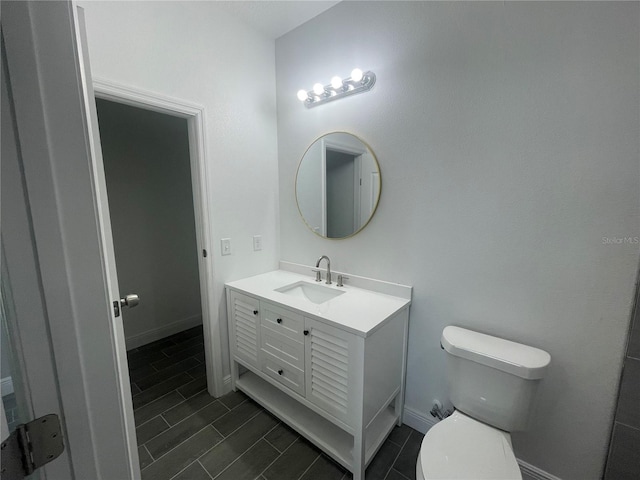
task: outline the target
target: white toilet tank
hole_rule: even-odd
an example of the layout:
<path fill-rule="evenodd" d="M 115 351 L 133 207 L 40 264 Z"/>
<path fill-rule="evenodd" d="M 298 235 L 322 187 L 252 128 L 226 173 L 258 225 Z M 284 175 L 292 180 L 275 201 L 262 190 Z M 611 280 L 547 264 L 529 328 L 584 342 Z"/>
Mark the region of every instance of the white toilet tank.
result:
<path fill-rule="evenodd" d="M 508 432 L 518 431 L 526 429 L 531 408 L 540 379 L 543 377 L 550 362 L 550 355 L 543 350 L 454 326 L 448 326 L 443 330 L 441 343 L 447 354 L 447 373 L 450 399 L 456 409 L 482 422 Z"/>

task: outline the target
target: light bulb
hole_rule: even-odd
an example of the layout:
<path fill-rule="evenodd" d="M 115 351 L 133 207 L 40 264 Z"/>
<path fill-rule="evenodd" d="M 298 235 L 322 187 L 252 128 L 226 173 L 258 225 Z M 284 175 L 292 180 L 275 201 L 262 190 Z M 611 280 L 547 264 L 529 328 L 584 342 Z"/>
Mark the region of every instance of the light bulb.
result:
<path fill-rule="evenodd" d="M 354 82 L 358 82 L 362 80 L 363 76 L 363 71 L 358 68 L 356 68 L 352 70 L 351 74 L 351 78 Z"/>
<path fill-rule="evenodd" d="M 297 98 L 301 101 L 305 101 L 308 97 L 308 95 L 306 91 L 302 89 L 297 92 Z"/>
<path fill-rule="evenodd" d="M 332 88 L 336 90 L 342 87 L 343 83 L 341 78 L 337 76 L 334 76 L 331 80 L 331 84 Z"/>
<path fill-rule="evenodd" d="M 313 90 L 316 95 L 322 95 L 324 92 L 324 88 L 322 84 L 318 83 L 317 83 L 313 86 Z"/>

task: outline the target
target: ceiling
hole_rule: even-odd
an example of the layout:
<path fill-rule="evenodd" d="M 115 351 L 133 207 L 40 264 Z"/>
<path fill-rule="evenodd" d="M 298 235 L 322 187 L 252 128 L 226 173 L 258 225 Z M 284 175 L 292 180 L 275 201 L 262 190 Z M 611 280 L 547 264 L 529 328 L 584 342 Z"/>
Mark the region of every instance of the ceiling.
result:
<path fill-rule="evenodd" d="M 237 0 L 233 1 L 223 1 L 217 2 L 236 17 L 274 39 L 283 35 L 311 19 L 338 3 L 340 1 L 294 0 L 281 1 L 271 0 Z"/>

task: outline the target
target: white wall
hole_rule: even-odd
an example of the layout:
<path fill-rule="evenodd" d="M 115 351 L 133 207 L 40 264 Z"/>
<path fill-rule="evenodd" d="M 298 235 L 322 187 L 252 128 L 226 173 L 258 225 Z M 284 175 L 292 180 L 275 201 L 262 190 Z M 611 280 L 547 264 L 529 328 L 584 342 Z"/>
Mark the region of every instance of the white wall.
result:
<path fill-rule="evenodd" d="M 600 477 L 609 436 L 639 254 L 637 244 L 606 245 L 602 237 L 640 236 L 639 173 L 640 32 L 638 3 L 544 2 L 343 2 L 276 41 L 281 241 L 282 260 L 309 264 L 322 253 L 330 255 L 334 269 L 414 286 L 408 361 L 407 406 L 427 416 L 433 399 L 446 397 L 444 362 L 439 340 L 443 326 L 454 324 L 520 341 L 549 351 L 554 362 L 543 384 L 533 424 L 529 432 L 513 435 L 517 457 L 564 479 L 594 479 Z M 337 130 L 355 133 L 371 146 L 381 166 L 382 190 L 379 207 L 370 224 L 355 237 L 340 241 L 322 240 L 307 229 L 296 210 L 293 187 L 297 164 L 308 145 L 321 134 Z M 372 91 L 308 110 L 296 99 L 296 92 L 337 75 L 346 76 L 355 66 L 375 71 L 378 80 Z"/>
<path fill-rule="evenodd" d="M 118 276 L 120 295 L 135 293 L 141 297 L 140 305 L 132 309 L 124 308 L 122 313 L 128 349 L 139 346 L 202 323 L 201 300 L 194 212 L 187 120 L 164 114 L 99 99 L 96 101 Z"/>
<path fill-rule="evenodd" d="M 224 282 L 274 269 L 279 259 L 277 165 L 274 42 L 234 19 L 214 2 L 79 2 L 85 8 L 92 72 L 95 77 L 202 105 L 205 109 L 206 133 L 206 153 L 210 177 L 212 238 L 211 252 L 215 278 L 214 293 L 218 300 L 224 347 L 227 348 Z M 221 257 L 219 238 L 232 238 L 232 255 Z M 252 248 L 252 235 L 263 236 L 263 250 L 255 253 Z M 228 372 L 228 354 L 224 353 L 224 371 Z"/>

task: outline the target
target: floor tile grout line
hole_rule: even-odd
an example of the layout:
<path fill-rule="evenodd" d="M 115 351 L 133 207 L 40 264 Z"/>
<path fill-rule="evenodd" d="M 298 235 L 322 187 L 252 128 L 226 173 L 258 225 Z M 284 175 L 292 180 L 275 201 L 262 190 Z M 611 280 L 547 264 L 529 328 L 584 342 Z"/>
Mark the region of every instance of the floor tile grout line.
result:
<path fill-rule="evenodd" d="M 321 457 L 323 453 L 319 453 L 316 457 L 306 469 L 302 472 L 298 478 L 298 480 L 301 480 L 304 476 L 312 467 Z"/>
<path fill-rule="evenodd" d="M 295 442 L 296 444 L 301 437 L 296 438 L 293 442 L 291 442 L 287 448 L 286 448 L 281 452 L 273 445 L 266 438 L 266 437 L 269 433 L 271 430 L 269 432 L 265 433 L 262 439 L 266 442 L 273 447 L 273 448 L 278 454 L 268 466 L 263 470 L 262 471 L 258 477 L 262 476 L 267 479 L 267 477 L 264 473 L 276 462 L 292 447 Z M 302 472 L 302 476 L 313 464 L 317 461 L 321 454 L 319 453 L 313 460 L 310 465 L 306 468 L 304 472 Z M 272 428 L 275 428 L 283 422 L 279 422 L 279 424 Z M 301 478 L 301 475 L 300 477 L 297 478 Z"/>
<path fill-rule="evenodd" d="M 396 469 L 395 469 L 392 467 L 388 473 L 387 476 L 391 471 L 391 470 L 395 471 L 397 475 L 398 475 L 403 479 L 410 480 L 410 478 L 405 475 Z"/>
<path fill-rule="evenodd" d="M 234 459 L 234 461 L 229 464 L 214 477 L 207 471 L 212 478 L 215 479 L 221 475 L 234 464 L 248 451 L 252 448 L 259 442 L 263 439 L 264 435 L 259 438 L 252 444 L 248 447 Z M 264 434 L 266 435 L 270 432 L 277 427 L 277 424 Z M 199 459 L 203 457 L 206 453 L 197 458 Z"/>
<path fill-rule="evenodd" d="M 239 426 L 237 428 L 230 432 L 225 437 L 223 434 L 223 438 L 227 438 L 239 430 L 243 427 L 250 421 L 265 410 L 260 410 L 257 412 L 249 418 Z M 225 415 L 226 415 L 234 410 L 230 410 L 232 411 L 226 413 Z"/>
<path fill-rule="evenodd" d="M 410 438 L 412 434 L 412 432 L 410 432 L 403 444 L 400 448 L 398 453 L 391 464 L 391 466 L 387 472 L 387 473 L 384 478 L 386 480 L 391 470 L 395 470 L 401 475 L 405 478 L 407 478 L 407 477 L 396 469 L 394 469 L 394 466 L 396 462 L 402 453 Z"/>
<path fill-rule="evenodd" d="M 267 478 L 264 474 L 270 467 L 284 455 L 284 453 L 280 453 L 279 450 L 272 446 L 263 436 L 260 440 L 265 440 L 275 451 L 279 453 L 278 454 L 274 459 L 274 460 L 267 465 L 257 476 L 256 478 L 258 478 L 262 477 Z"/>
<path fill-rule="evenodd" d="M 177 364 L 188 360 L 193 359 L 198 362 L 198 364 L 188 368 L 182 370 L 178 373 L 186 372 L 187 374 L 189 370 L 191 370 L 199 367 L 203 364 L 194 356 L 190 356 L 174 364 L 159 370 L 151 364 L 149 364 L 155 371 L 142 377 L 138 378 L 134 381 L 131 381 L 131 383 L 136 383 L 136 384 L 140 381 L 148 378 L 159 373 L 163 373 L 163 371 Z M 150 386 L 146 389 L 151 388 Z"/>
<path fill-rule="evenodd" d="M 145 450 L 152 460 L 152 462 L 150 464 L 154 462 L 155 460 L 153 456 L 146 446 L 144 444 L 140 446 Z"/>
<path fill-rule="evenodd" d="M 213 478 L 206 468 L 202 464 L 198 458 L 196 461 L 209 477 L 212 480 L 213 480 Z"/>
<path fill-rule="evenodd" d="M 266 439 L 266 437 L 271 431 L 265 433 L 261 439 L 265 440 L 278 454 L 270 464 L 262 470 L 258 477 L 263 476 L 267 478 L 264 474 L 279 458 L 284 455 L 287 450 L 295 443 L 296 443 L 297 439 L 295 440 L 281 452 Z M 278 427 L 282 422 L 278 422 L 278 423 L 272 430 Z"/>
<path fill-rule="evenodd" d="M 145 446 L 145 447 L 149 453 L 151 453 L 150 452 L 146 446 L 146 444 L 164 433 L 168 431 L 171 427 L 171 426 L 167 421 L 162 415 L 163 414 L 158 414 L 151 419 L 146 422 L 139 427 L 136 427 L 136 430 L 146 424 L 155 419 L 159 417 L 164 421 L 168 428 L 162 431 L 146 440 L 143 444 L 139 445 L 140 446 Z"/>
<path fill-rule="evenodd" d="M 145 445 L 152 440 L 165 433 L 172 428 L 184 422 L 204 409 L 208 407 L 218 400 L 214 400 L 214 401 L 206 405 L 197 411 L 186 417 L 179 422 L 171 426 L 163 416 L 164 412 L 158 415 L 162 418 L 169 427 L 168 429 L 164 430 L 155 436 L 147 440 L 144 444 Z M 214 420 L 203 427 L 192 435 L 190 435 L 187 439 L 198 433 L 207 426 L 211 426 L 216 432 L 220 434 L 223 439 L 225 438 L 218 430 L 213 427 L 212 423 L 216 420 L 222 416 L 222 415 Z M 177 447 L 179 444 L 175 447 L 171 448 L 167 453 Z M 223 415 L 225 415 L 229 412 L 227 412 Z"/>
<path fill-rule="evenodd" d="M 411 435 L 411 433 L 410 433 L 404 443 L 399 449 L 393 460 L 390 464 L 389 468 L 386 473 L 384 477 L 384 480 L 386 480 L 397 460 L 401 454 L 408 440 Z M 396 445 L 398 445 L 393 442 L 389 442 Z"/>
<path fill-rule="evenodd" d="M 206 408 L 212 404 L 212 403 L 217 402 L 228 410 L 222 415 L 226 415 L 230 411 L 227 406 L 220 402 L 214 397 L 211 398 L 215 398 L 209 403 L 205 405 L 196 411 L 185 417 L 179 421 L 173 424 L 169 424 L 170 427 L 177 425 L 188 418 Z M 176 392 L 184 399 L 181 402 L 168 408 L 160 413 L 163 417 L 166 422 L 169 423 L 167 419 L 163 416 L 168 412 L 173 409 L 185 404 L 188 400 L 194 397 L 200 393 L 205 390 L 200 390 L 200 391 L 191 396 L 186 398 L 182 395 L 176 389 Z"/>
<path fill-rule="evenodd" d="M 262 438 L 272 447 L 281 454 L 285 452 L 282 452 L 266 438 L 266 436 Z"/>
<path fill-rule="evenodd" d="M 161 384 L 170 380 L 182 374 L 186 374 L 186 372 L 180 372 L 166 379 L 154 386 L 135 395 L 132 395 L 132 399 L 139 396 L 140 395 L 145 392 L 147 392 L 156 386 L 161 385 Z M 182 387 L 194 379 L 189 375 L 190 380 L 184 384 L 181 385 L 174 389 L 173 390 L 177 390 L 177 389 Z M 135 408 L 141 408 L 147 404 Z M 152 400 L 154 401 L 148 402 L 151 403 L 156 400 Z M 172 390 L 170 391 L 166 393 L 170 393 Z"/>
<path fill-rule="evenodd" d="M 197 462 L 197 459 L 190 463 L 175 474 L 170 477 L 169 480 L 171 480 L 175 478 L 186 470 L 192 465 Z"/>
<path fill-rule="evenodd" d="M 190 436 L 179 443 L 166 452 L 161 455 L 151 464 L 146 467 L 145 466 L 145 470 L 151 466 L 154 463 L 158 461 L 180 446 L 193 437 L 212 425 L 208 424 L 202 428 L 191 435 Z M 213 448 L 221 442 L 217 442 L 214 446 L 211 447 Z"/>
<path fill-rule="evenodd" d="M 142 423 L 138 424 L 136 424 L 136 431 L 140 428 L 144 426 L 155 419 L 159 416 L 160 416 L 165 412 L 161 412 L 146 420 Z M 166 422 L 166 419 L 165 420 Z"/>
<path fill-rule="evenodd" d="M 135 411 L 152 404 L 158 401 L 174 392 L 174 391 L 178 393 L 177 390 L 174 389 L 161 396 L 149 403 L 137 408 L 138 409 L 134 409 L 134 414 L 135 416 Z M 141 426 L 136 424 L 136 427 Z M 180 396 L 182 396 L 184 400 L 184 398 L 181 394 Z"/>

